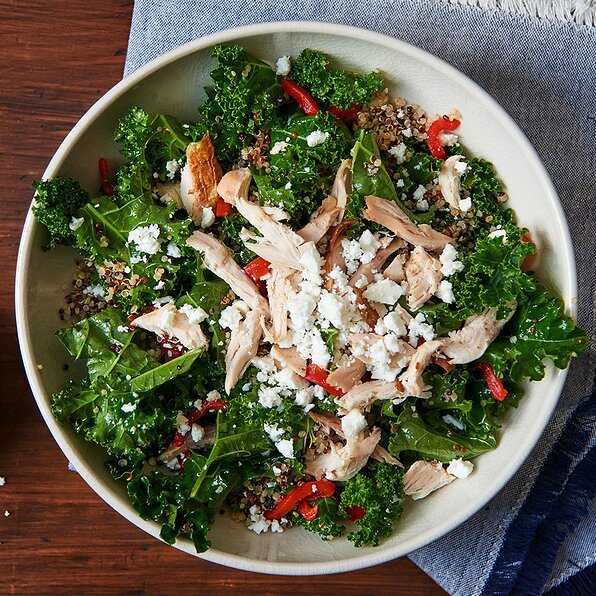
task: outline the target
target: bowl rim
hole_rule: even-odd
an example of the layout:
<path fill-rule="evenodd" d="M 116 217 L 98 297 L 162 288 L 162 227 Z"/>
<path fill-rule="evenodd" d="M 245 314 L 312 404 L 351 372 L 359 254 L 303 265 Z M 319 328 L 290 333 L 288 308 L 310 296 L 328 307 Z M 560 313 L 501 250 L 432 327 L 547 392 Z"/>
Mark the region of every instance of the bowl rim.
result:
<path fill-rule="evenodd" d="M 360 28 L 321 21 L 280 21 L 249 25 L 220 31 L 183 44 L 152 60 L 121 80 L 92 105 L 74 126 L 62 142 L 44 172 L 43 179 L 56 175 L 78 138 L 111 103 L 149 75 L 177 60 L 220 43 L 241 42 L 243 38 L 290 32 L 343 36 L 379 45 L 391 51 L 401 53 L 441 70 L 469 93 L 490 106 L 493 114 L 508 131 L 537 172 L 543 178 L 547 194 L 545 198 L 551 201 L 562 229 L 559 247 L 565 253 L 567 264 L 567 295 L 563 297 L 567 309 L 575 318 L 577 307 L 572 298 L 577 295 L 577 281 L 574 255 L 568 226 L 561 204 L 551 180 L 537 153 L 526 137 L 502 107 L 484 90 L 464 74 L 440 58 L 408 43 L 390 36 Z M 450 532 L 475 514 L 507 484 L 528 456 L 541 436 L 558 402 L 567 373 L 565 369 L 555 375 L 549 388 L 554 397 L 549 406 L 537 412 L 534 435 L 526 450 L 518 452 L 508 460 L 506 471 L 496 476 L 479 498 L 461 509 L 460 513 L 432 530 L 407 541 L 382 550 L 370 551 L 341 560 L 320 563 L 278 562 L 253 559 L 228 553 L 215 548 L 197 554 L 189 540 L 178 540 L 174 547 L 206 560 L 241 570 L 280 575 L 315 575 L 351 571 L 383 563 L 408 554 L 427 545 Z M 45 422 L 60 448 L 88 485 L 110 506 L 129 521 L 154 537 L 159 539 L 159 525 L 155 522 L 145 521 L 127 504 L 107 493 L 92 471 L 70 446 L 60 425 L 53 416 L 34 357 L 27 313 L 28 278 L 27 267 L 31 257 L 33 232 L 36 224 L 30 205 L 24 225 L 18 252 L 15 281 L 15 308 L 18 340 L 25 370 L 32 392 Z"/>

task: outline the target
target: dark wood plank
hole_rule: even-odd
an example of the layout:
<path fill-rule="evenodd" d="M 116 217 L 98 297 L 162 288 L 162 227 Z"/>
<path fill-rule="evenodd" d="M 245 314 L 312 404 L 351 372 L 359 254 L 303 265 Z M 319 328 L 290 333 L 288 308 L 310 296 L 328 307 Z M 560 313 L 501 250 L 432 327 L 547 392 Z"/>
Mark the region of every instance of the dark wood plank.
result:
<path fill-rule="evenodd" d="M 39 415 L 22 370 L 15 333 L 13 298 L 13 279 L 21 227 L 31 198 L 31 179 L 40 177 L 49 159 L 69 129 L 100 96 L 121 77 L 133 3 L 127 0 L 22 0 L 14 1 L 0 0 L 0 51 L 3 79 L 0 89 L 0 161 L 3 173 L 2 212 L 0 231 L 0 260 L 4 268 L 0 281 L 0 474 L 6 478 L 6 485 L 0 488 L 0 593 L 18 594 L 69 593 L 167 594 L 183 592 L 262 594 L 280 594 L 290 590 L 310 594 L 328 591 L 332 586 L 346 594 L 440 594 L 443 590 L 406 558 L 371 569 L 335 576 L 308 578 L 270 577 L 227 569 L 186 555 L 145 535 L 105 505 L 75 473 L 67 471 L 66 462 Z"/>

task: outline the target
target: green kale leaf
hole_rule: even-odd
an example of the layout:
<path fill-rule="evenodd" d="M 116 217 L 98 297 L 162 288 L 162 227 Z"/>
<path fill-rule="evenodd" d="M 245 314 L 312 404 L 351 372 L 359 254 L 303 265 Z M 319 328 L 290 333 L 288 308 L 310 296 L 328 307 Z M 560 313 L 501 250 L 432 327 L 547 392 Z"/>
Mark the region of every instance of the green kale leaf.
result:
<path fill-rule="evenodd" d="M 318 507 L 318 513 L 316 518 L 311 521 L 307 521 L 298 511 L 294 511 L 291 515 L 291 520 L 293 524 L 303 527 L 312 532 L 319 534 L 323 540 L 330 540 L 343 534 L 345 527 L 338 521 L 339 515 L 339 502 L 334 498 L 321 498 L 312 503 Z"/>

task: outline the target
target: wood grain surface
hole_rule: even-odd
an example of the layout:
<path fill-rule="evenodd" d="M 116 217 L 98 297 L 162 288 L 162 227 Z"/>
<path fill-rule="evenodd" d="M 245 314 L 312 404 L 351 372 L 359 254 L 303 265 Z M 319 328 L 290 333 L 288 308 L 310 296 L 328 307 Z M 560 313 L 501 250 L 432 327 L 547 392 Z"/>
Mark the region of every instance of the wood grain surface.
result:
<path fill-rule="evenodd" d="M 317 593 L 368 594 L 443 594 L 442 589 L 405 557 L 378 567 L 340 575 L 296 578 L 258 575 L 221 567 L 184 554 L 146 535 L 108 507 L 77 474 L 67 470 L 67 463 L 41 419 L 25 378 L 17 345 L 13 300 L 15 264 L 22 224 L 32 196 L 31 179 L 39 179 L 60 142 L 84 112 L 122 76 L 133 2 L 128 0 L 0 0 L 0 59 L 2 78 L 0 89 L 0 160 L 3 182 L 1 195 L 0 256 L 4 271 L 0 278 L 0 474 L 7 482 L 0 489 L 0 594 L 219 594 L 226 593 L 253 594 Z"/>

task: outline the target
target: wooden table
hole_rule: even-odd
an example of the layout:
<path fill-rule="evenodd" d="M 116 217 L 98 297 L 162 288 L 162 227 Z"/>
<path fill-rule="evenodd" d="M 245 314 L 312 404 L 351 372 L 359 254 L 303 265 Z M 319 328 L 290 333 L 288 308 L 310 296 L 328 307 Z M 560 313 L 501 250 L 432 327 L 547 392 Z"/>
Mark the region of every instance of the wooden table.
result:
<path fill-rule="evenodd" d="M 16 337 L 13 300 L 15 263 L 22 224 L 32 196 L 31 181 L 39 178 L 62 139 L 84 112 L 122 76 L 133 2 L 129 0 L 0 0 L 0 52 L 3 76 L 0 91 L 0 134 L 3 189 L 1 197 L 0 260 L 5 264 L 0 286 L 0 473 L 7 481 L 0 489 L 0 594 L 65 593 L 169 594 L 190 593 L 215 594 L 234 592 L 243 594 L 324 593 L 337 589 L 346 594 L 442 594 L 442 590 L 406 557 L 371 569 L 341 575 L 298 578 L 267 576 L 232 570 L 194 558 L 151 538 L 114 512 L 74 473 L 67 470 L 66 461 L 40 417 L 23 372 Z"/>

